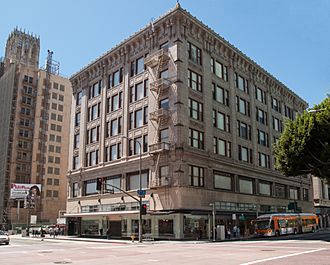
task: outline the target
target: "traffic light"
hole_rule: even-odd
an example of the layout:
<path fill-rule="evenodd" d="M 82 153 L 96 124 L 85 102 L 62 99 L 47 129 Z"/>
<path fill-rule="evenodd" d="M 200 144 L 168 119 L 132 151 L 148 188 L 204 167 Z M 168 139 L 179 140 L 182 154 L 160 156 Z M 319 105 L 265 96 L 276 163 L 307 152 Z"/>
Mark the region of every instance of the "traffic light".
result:
<path fill-rule="evenodd" d="M 97 178 L 96 189 L 96 190 L 101 191 L 102 189 L 102 178 Z"/>
<path fill-rule="evenodd" d="M 146 215 L 147 213 L 147 205 L 146 204 L 142 204 L 140 210 L 141 215 Z"/>

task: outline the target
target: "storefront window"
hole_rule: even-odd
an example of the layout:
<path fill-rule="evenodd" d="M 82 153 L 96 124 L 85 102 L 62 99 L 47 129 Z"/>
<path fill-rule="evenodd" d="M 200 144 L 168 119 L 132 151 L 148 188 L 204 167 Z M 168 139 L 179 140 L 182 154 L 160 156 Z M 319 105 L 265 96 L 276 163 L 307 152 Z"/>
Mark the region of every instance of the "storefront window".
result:
<path fill-rule="evenodd" d="M 143 219 L 142 222 L 142 234 L 150 234 L 151 232 L 151 220 L 149 219 Z M 134 233 L 138 235 L 139 231 L 139 221 L 137 220 L 132 220 L 131 223 L 131 229 L 132 233 Z"/>
<path fill-rule="evenodd" d="M 81 231 L 83 235 L 99 235 L 99 220 L 82 220 L 81 223 Z"/>
<path fill-rule="evenodd" d="M 207 232 L 208 222 L 207 217 L 201 216 L 186 216 L 185 214 L 184 219 L 184 238 L 199 239 L 203 238 L 207 238 Z"/>
<path fill-rule="evenodd" d="M 173 220 L 167 219 L 160 219 L 159 221 L 158 219 L 159 235 L 172 235 L 174 234 L 173 229 Z"/>

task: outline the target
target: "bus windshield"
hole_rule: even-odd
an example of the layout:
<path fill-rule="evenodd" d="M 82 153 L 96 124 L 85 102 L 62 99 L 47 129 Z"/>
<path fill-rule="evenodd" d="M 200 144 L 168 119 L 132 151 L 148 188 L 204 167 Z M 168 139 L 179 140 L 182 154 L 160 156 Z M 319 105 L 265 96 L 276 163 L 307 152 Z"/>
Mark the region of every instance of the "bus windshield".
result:
<path fill-rule="evenodd" d="M 270 223 L 269 220 L 257 220 L 256 223 L 256 229 L 266 229 L 270 228 L 269 223 Z"/>

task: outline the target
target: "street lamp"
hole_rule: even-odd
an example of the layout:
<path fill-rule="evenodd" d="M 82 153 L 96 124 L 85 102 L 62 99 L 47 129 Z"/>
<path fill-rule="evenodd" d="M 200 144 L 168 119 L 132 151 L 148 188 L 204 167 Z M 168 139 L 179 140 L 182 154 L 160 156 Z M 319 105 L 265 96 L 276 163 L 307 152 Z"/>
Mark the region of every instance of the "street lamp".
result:
<path fill-rule="evenodd" d="M 137 143 L 139 144 L 139 193 L 138 191 L 139 199 L 139 225 L 138 237 L 139 243 L 142 243 L 142 215 L 141 211 L 142 207 L 142 196 L 140 193 L 142 189 L 142 177 L 141 173 L 142 167 L 142 146 L 140 142 L 134 139 L 134 147 L 136 142 Z M 128 137 L 124 136 L 121 137 L 127 139 L 125 140 L 130 140 Z"/>

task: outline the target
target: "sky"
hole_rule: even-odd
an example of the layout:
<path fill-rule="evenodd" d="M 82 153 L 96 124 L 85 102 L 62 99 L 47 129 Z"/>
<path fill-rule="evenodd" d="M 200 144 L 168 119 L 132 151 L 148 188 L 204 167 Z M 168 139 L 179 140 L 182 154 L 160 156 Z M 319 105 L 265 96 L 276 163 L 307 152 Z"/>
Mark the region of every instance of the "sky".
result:
<path fill-rule="evenodd" d="M 244 53 L 306 101 L 310 107 L 322 101 L 330 91 L 330 0 L 180 0 L 181 7 L 188 11 Z M 60 74 L 69 77 L 110 49 L 148 24 L 175 6 L 177 0 L 92 0 L 58 0 L 54 1 L 44 0 L 16 0 L 2 2 L 0 20 L 0 57 L 4 56 L 6 41 L 11 31 L 16 27 L 20 28 L 39 36 L 41 41 L 40 66 L 44 66 L 48 48 L 54 52 L 53 59 L 60 62 Z"/>

